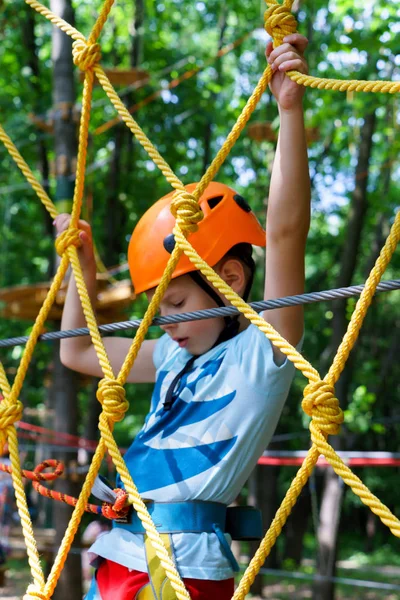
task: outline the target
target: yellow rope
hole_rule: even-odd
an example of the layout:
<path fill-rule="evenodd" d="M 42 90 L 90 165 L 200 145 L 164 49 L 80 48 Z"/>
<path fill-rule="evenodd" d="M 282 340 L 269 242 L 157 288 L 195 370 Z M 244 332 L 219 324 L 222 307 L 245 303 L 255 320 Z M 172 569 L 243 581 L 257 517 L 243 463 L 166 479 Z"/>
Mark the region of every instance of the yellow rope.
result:
<path fill-rule="evenodd" d="M 85 72 L 76 177 L 70 226 L 56 241 L 56 248 L 61 257 L 60 265 L 26 346 L 12 388 L 8 382 L 4 369 L 0 362 L 0 385 L 4 398 L 0 405 L 0 447 L 7 439 L 13 468 L 13 482 L 33 579 L 23 600 L 50 600 L 79 524 L 105 451 L 109 452 L 128 493 L 130 502 L 141 518 L 147 534 L 179 600 L 188 599 L 188 594 L 132 479 L 113 437 L 113 424 L 123 418 L 128 406 L 123 387 L 183 251 L 213 285 L 278 347 L 310 381 L 304 390 L 303 409 L 311 418 L 310 427 L 312 446 L 290 487 L 266 535 L 234 594 L 234 600 L 243 599 L 277 538 L 320 455 L 324 455 L 334 469 L 372 511 L 380 517 L 396 536 L 400 537 L 400 522 L 343 463 L 327 441 L 328 436 L 337 433 L 344 417 L 333 389 L 353 346 L 377 285 L 400 238 L 400 219 L 398 215 L 379 258 L 369 277 L 329 372 L 323 381 L 309 362 L 259 315 L 252 310 L 201 258 L 186 239 L 203 216 L 197 200 L 217 173 L 246 124 L 272 77 L 271 68 L 267 67 L 229 135 L 194 191 L 190 194 L 124 106 L 99 64 L 101 53 L 97 40 L 115 0 L 105 0 L 95 24 L 87 40 L 80 32 L 35 0 L 24 1 L 74 39 L 73 58 L 75 64 Z M 80 243 L 78 225 L 83 196 L 90 111 L 94 74 L 120 116 L 176 191 L 171 208 L 176 220 L 174 232 L 177 243 L 158 287 L 117 377 L 115 377 L 101 337 L 87 291 L 77 252 Z M 44 580 L 34 537 L 22 481 L 15 424 L 22 414 L 22 403 L 18 400 L 35 345 L 70 262 L 72 267 L 85 318 L 104 377 L 99 384 L 98 397 L 102 407 L 99 423 L 101 438 L 48 579 Z M 291 71 L 287 75 L 302 85 L 324 89 L 331 89 L 395 93 L 400 90 L 400 82 L 349 81 L 322 79 Z M 297 23 L 290 11 L 294 0 L 285 0 L 281 5 L 275 0 L 266 0 L 267 7 L 265 28 L 273 38 L 275 47 L 282 43 L 284 37 L 296 31 Z M 52 217 L 57 216 L 57 210 L 8 136 L 0 125 L 0 139 Z"/>
<path fill-rule="evenodd" d="M 391 259 L 396 248 L 400 240 L 400 212 L 398 212 L 395 219 L 388 236 L 377 260 L 369 275 L 362 293 L 357 303 L 345 335 L 337 351 L 337 353 L 330 368 L 326 379 L 329 383 L 333 384 L 337 382 L 346 362 L 350 352 L 356 341 L 366 313 L 369 307 L 378 284 Z"/>
<path fill-rule="evenodd" d="M 32 172 L 3 128 L 0 123 L 0 140 L 4 145 L 11 156 L 27 180 L 30 184 L 49 213 L 54 218 L 58 215 L 57 210 L 49 197 L 41 185 L 36 179 Z"/>
<path fill-rule="evenodd" d="M 3 444 L 6 437 L 8 440 L 8 445 L 12 468 L 12 477 L 18 511 L 27 550 L 28 558 L 35 586 L 40 590 L 44 585 L 44 578 L 40 563 L 38 551 L 34 536 L 32 524 L 27 504 L 24 485 L 23 484 L 16 431 L 14 424 L 21 416 L 17 413 L 15 416 L 15 420 L 7 425 L 3 422 L 3 411 L 10 406 L 10 395 L 11 391 L 3 365 L 0 362 L 0 388 L 4 398 L 0 404 L 0 455 L 3 450 Z"/>
<path fill-rule="evenodd" d="M 321 78 L 304 74 L 297 71 L 289 71 L 285 73 L 292 80 L 301 85 L 319 89 L 339 91 L 344 92 L 346 91 L 382 93 L 395 93 L 400 91 L 400 82 L 389 81 L 341 80 L 325 78 Z M 280 5 L 277 0 L 265 0 L 267 7 L 264 17 L 266 31 L 273 39 L 275 47 L 281 44 L 285 36 L 296 33 L 297 29 L 297 23 L 295 18 L 291 11 L 294 0 L 285 0 Z"/>

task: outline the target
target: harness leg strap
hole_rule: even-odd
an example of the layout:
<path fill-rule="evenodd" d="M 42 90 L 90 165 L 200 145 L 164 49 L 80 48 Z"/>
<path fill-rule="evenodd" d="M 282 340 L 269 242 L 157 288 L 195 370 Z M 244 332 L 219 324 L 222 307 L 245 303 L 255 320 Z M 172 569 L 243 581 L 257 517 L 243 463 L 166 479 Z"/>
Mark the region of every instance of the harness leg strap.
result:
<path fill-rule="evenodd" d="M 218 524 L 213 524 L 213 528 L 216 534 L 221 545 L 221 547 L 225 555 L 228 559 L 230 563 L 232 570 L 237 573 L 240 569 L 239 565 L 226 539 L 223 531 Z"/>
<path fill-rule="evenodd" d="M 150 540 L 146 534 L 145 539 L 145 550 L 149 579 L 149 583 L 140 590 L 136 596 L 135 600 L 176 600 L 176 594 L 163 568 Z M 160 534 L 163 542 L 168 552 L 169 556 L 173 559 L 173 554 L 170 534 Z"/>

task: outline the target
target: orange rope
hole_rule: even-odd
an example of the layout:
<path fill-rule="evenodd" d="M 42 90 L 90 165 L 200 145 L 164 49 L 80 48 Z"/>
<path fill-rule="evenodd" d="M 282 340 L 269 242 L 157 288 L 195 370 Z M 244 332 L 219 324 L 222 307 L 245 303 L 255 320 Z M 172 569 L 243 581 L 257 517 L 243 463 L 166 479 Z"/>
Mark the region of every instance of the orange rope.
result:
<path fill-rule="evenodd" d="M 43 461 L 35 467 L 34 471 L 30 471 L 22 469 L 21 472 L 23 477 L 32 481 L 34 489 L 43 496 L 55 500 L 63 502 L 71 506 L 76 506 L 78 499 L 72 496 L 59 492 L 48 489 L 39 482 L 46 481 L 53 481 L 62 476 L 64 472 L 64 463 L 55 459 L 49 459 Z M 84 511 L 103 516 L 109 519 L 118 519 L 126 516 L 131 508 L 125 504 L 128 498 L 128 493 L 123 489 L 117 488 L 113 490 L 117 495 L 116 500 L 114 504 L 104 502 L 100 505 L 86 503 Z M 0 471 L 6 472 L 12 475 L 12 466 L 0 462 Z M 47 467 L 55 469 L 49 473 L 42 473 Z"/>

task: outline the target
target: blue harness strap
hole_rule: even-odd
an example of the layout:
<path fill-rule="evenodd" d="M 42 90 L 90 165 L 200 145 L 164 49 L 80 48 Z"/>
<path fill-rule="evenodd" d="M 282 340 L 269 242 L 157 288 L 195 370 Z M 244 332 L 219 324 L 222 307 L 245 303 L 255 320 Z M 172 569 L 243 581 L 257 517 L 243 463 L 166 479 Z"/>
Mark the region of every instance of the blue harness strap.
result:
<path fill-rule="evenodd" d="M 148 502 L 146 506 L 159 533 L 215 533 L 219 540 L 223 551 L 235 572 L 239 571 L 239 566 L 232 552 L 224 534 L 229 533 L 233 539 L 260 539 L 263 535 L 261 515 L 260 511 L 252 507 L 232 507 L 228 508 L 223 504 L 214 502 L 198 501 L 185 501 L 168 503 Z M 134 534 L 146 534 L 138 514 L 133 511 L 128 518 L 129 522 L 113 521 L 113 527 L 122 528 Z"/>
<path fill-rule="evenodd" d="M 179 533 L 186 532 L 201 533 L 203 532 L 214 533 L 214 524 L 217 524 L 224 532 L 225 528 L 227 507 L 223 504 L 214 502 L 194 501 L 186 501 L 184 502 L 174 502 L 168 503 L 150 502 L 146 503 L 146 507 L 159 533 Z M 117 520 L 113 522 L 113 526 L 118 528 L 121 527 L 135 534 L 146 534 L 139 516 L 133 511 L 128 517 L 129 522 L 125 523 Z"/>
<path fill-rule="evenodd" d="M 225 530 L 230 534 L 233 540 L 244 541 L 251 541 L 260 540 L 263 536 L 263 529 L 262 514 L 260 510 L 251 506 L 235 506 L 227 508 L 226 521 L 226 526 Z"/>

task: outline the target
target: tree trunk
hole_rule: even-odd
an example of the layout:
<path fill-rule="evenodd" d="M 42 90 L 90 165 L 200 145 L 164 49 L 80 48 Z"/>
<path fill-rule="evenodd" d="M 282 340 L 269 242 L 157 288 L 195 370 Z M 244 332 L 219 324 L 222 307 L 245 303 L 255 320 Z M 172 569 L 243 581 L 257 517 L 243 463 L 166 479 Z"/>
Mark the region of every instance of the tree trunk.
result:
<path fill-rule="evenodd" d="M 77 434 L 78 410 L 77 402 L 78 374 L 69 370 L 62 365 L 59 359 L 59 343 L 55 344 L 52 394 L 54 398 L 55 412 L 55 431 Z M 80 537 L 78 533 L 73 543 L 74 551 L 69 553 L 53 596 L 54 600 L 64 600 L 68 598 L 81 599 L 83 594 L 82 582 L 81 559 L 80 552 L 75 550 L 80 548 Z M 66 478 L 57 481 L 56 487 L 57 491 L 77 497 L 81 487 L 79 483 L 72 481 L 77 463 L 77 452 L 56 452 L 56 458 L 63 461 L 67 472 Z M 54 502 L 53 515 L 55 526 L 55 545 L 57 549 L 61 542 L 72 515 L 71 507 L 61 502 Z"/>
<path fill-rule="evenodd" d="M 372 137 L 375 129 L 376 117 L 375 110 L 366 115 L 361 134 L 359 153 L 355 176 L 355 187 L 350 208 L 346 237 L 343 248 L 340 272 L 337 283 L 337 287 L 349 286 L 352 281 L 358 258 L 362 230 L 368 203 L 367 189 L 368 181 L 368 170 L 372 147 Z M 335 574 L 339 524 L 339 518 L 343 494 L 342 483 L 334 472 L 329 469 L 326 473 L 321 505 L 320 522 L 318 533 L 318 550 L 317 574 L 322 577 L 332 578 Z M 346 307 L 348 302 L 344 299 L 335 301 L 332 305 L 333 315 L 333 331 L 331 343 L 324 355 L 323 360 L 330 360 L 333 354 L 337 349 L 347 328 Z M 344 370 L 336 386 L 336 394 L 342 408 L 346 408 L 351 374 L 351 362 Z M 313 600 L 334 600 L 334 583 L 327 580 L 316 581 L 313 590 Z M 341 438 L 335 437 L 330 441 L 335 450 L 340 448 Z M 352 357 L 354 362 L 354 351 Z"/>
<path fill-rule="evenodd" d="M 303 554 L 303 542 L 305 533 L 306 533 L 312 509 L 308 487 L 304 488 L 290 514 L 285 527 L 285 541 L 284 560 L 290 559 L 296 566 L 300 565 Z"/>
<path fill-rule="evenodd" d="M 342 480 L 338 478 L 334 471 L 330 469 L 326 473 L 323 495 L 320 512 L 320 521 L 318 529 L 318 542 L 319 546 L 318 561 L 318 569 L 317 574 L 322 577 L 333 578 L 336 568 L 336 561 L 338 546 L 337 542 L 340 518 L 340 514 L 343 497 L 344 484 Z M 333 581 L 329 580 L 318 580 L 314 583 L 313 592 L 313 600 L 333 600 L 335 593 L 335 585 Z"/>
<path fill-rule="evenodd" d="M 126 129 L 124 123 L 117 125 L 114 129 L 114 146 L 109 175 L 109 182 L 106 203 L 107 208 L 106 231 L 107 238 L 106 243 L 106 248 L 107 266 L 112 266 L 120 263 L 119 257 L 123 249 L 123 244 L 121 244 L 121 236 L 117 233 L 121 231 L 123 215 L 123 206 L 119 199 L 121 176 L 121 157 L 123 140 L 126 139 L 124 128 Z"/>
<path fill-rule="evenodd" d="M 22 23 L 23 33 L 22 40 L 27 51 L 28 61 L 28 66 L 30 67 L 32 75 L 28 80 L 33 92 L 34 102 L 34 111 L 40 113 L 42 109 L 42 94 L 40 72 L 35 33 L 35 28 L 36 12 L 29 6 L 25 6 L 26 16 Z M 46 141 L 43 137 L 38 135 L 37 148 L 39 163 L 39 168 L 42 179 L 42 185 L 46 192 L 49 193 L 49 165 Z M 47 233 L 51 238 L 55 232 L 52 223 L 52 219 L 42 203 L 39 203 L 43 210 L 43 216 Z M 54 258 L 49 261 L 48 278 L 52 277 L 54 270 Z"/>
<path fill-rule="evenodd" d="M 346 238 L 344 243 L 341 261 L 341 267 L 336 287 L 345 287 L 351 285 L 358 258 L 361 238 L 368 202 L 367 194 L 368 176 L 369 163 L 372 149 L 372 137 L 375 129 L 376 119 L 375 111 L 366 115 L 361 134 L 359 154 L 355 175 L 356 183 L 350 207 Z M 333 304 L 333 338 L 332 342 L 333 350 L 337 349 L 347 327 L 346 314 L 347 299 L 338 299 Z"/>
<path fill-rule="evenodd" d="M 118 195 L 123 189 L 123 182 L 128 179 L 134 164 L 134 158 L 133 153 L 134 141 L 131 133 L 122 122 L 114 128 L 114 148 L 110 167 L 108 191 L 107 197 L 106 244 L 107 265 L 114 265 L 120 263 L 120 255 L 126 251 L 124 242 L 119 234 L 126 219 L 124 205 L 118 201 Z M 135 0 L 135 16 L 131 27 L 132 39 L 130 54 L 130 68 L 138 68 L 143 52 L 142 48 L 143 42 L 144 4 L 143 0 Z M 131 107 L 135 102 L 135 94 L 131 91 L 126 97 L 126 104 Z M 126 153 L 126 161 L 122 159 Z"/>
<path fill-rule="evenodd" d="M 35 32 L 36 12 L 26 5 L 24 17 L 21 22 L 22 32 L 21 41 L 24 45 L 27 53 L 28 61 L 27 63 L 31 71 L 31 76 L 27 79 L 31 88 L 33 100 L 33 109 L 36 114 L 42 112 L 42 92 L 38 54 Z M 36 146 L 38 155 L 38 164 L 42 179 L 41 183 L 46 192 L 49 193 L 49 164 L 48 160 L 46 140 L 39 134 Z M 38 511 L 37 524 L 42 527 L 49 526 L 51 511 L 48 501 L 39 494 L 32 492 L 32 496 L 36 499 L 36 507 Z M 51 452 L 45 444 L 36 445 L 35 452 L 35 464 L 39 464 L 43 460 L 49 457 Z M 42 203 L 40 203 L 46 230 L 48 236 L 53 237 L 54 233 L 54 228 L 52 224 L 52 219 Z M 49 259 L 48 276 L 50 279 L 54 273 L 54 255 Z M 54 423 L 46 421 L 45 426 L 52 428 Z"/>
<path fill-rule="evenodd" d="M 133 25 L 133 33 L 132 31 L 133 39 L 131 48 L 130 59 L 130 66 L 134 68 L 138 67 L 142 61 L 143 49 L 143 31 L 144 19 L 145 11 L 144 0 L 135 0 L 135 15 Z"/>
<path fill-rule="evenodd" d="M 211 149 L 213 126 L 213 121 L 211 117 L 205 124 L 203 141 L 204 145 L 204 149 L 202 173 L 204 173 L 208 167 L 211 161 L 212 147 Z M 219 29 L 220 31 L 218 45 L 218 51 L 221 50 L 224 45 L 224 40 L 227 24 L 228 10 L 225 2 L 222 2 L 221 11 L 219 19 Z M 222 75 L 222 64 L 221 59 L 218 59 L 215 64 L 217 75 L 217 83 L 222 87 L 223 80 Z M 217 93 L 212 93 L 210 99 L 211 113 L 213 116 L 215 109 L 215 104 L 217 101 L 219 94 Z"/>
<path fill-rule="evenodd" d="M 102 408 L 101 404 L 97 398 L 97 391 L 99 379 L 95 378 L 92 378 L 91 387 L 89 394 L 87 412 L 87 416 L 85 420 L 84 435 L 85 438 L 91 440 L 97 440 L 100 435 L 98 424 L 99 418 Z"/>
<path fill-rule="evenodd" d="M 257 465 L 249 480 L 249 504 L 260 509 L 262 513 L 264 532 L 268 529 L 275 515 L 278 505 L 277 485 L 279 472 L 279 467 L 270 467 Z M 267 568 L 278 568 L 278 562 L 276 545 L 274 545 L 264 564 Z M 263 596 L 263 576 L 258 574 L 251 588 L 251 593 L 258 596 Z M 259 546 L 259 541 L 250 543 L 251 555 L 253 556 Z"/>
<path fill-rule="evenodd" d="M 140 66 L 144 52 L 143 47 L 143 42 L 145 10 L 144 0 L 135 0 L 135 14 L 133 23 L 132 40 L 130 55 L 130 68 L 137 68 Z M 136 139 L 125 126 L 124 132 L 127 137 L 127 143 L 125 157 L 123 167 L 128 173 L 134 168 L 135 160 L 135 155 L 134 151 L 137 146 Z M 127 106 L 133 106 L 136 101 L 135 95 L 133 91 L 130 91 L 126 98 L 126 102 Z"/>
<path fill-rule="evenodd" d="M 56 203 L 61 210 L 69 210 L 73 193 L 73 181 L 76 165 L 77 141 L 76 125 L 73 119 L 73 110 L 75 102 L 75 95 L 72 56 L 72 39 L 55 26 L 52 35 L 53 88 L 54 122 L 54 140 L 55 144 L 57 185 L 56 192 Z M 78 407 L 77 400 L 78 380 L 76 374 L 62 366 L 59 359 L 59 345 L 54 344 L 54 362 L 52 395 L 55 412 L 55 431 L 77 434 L 78 416 Z M 80 553 L 69 553 L 54 594 L 54 600 L 63 600 L 67 598 L 81 598 L 83 594 L 82 585 L 81 558 Z M 55 544 L 59 546 L 71 517 L 71 508 L 60 502 L 55 502 L 53 513 L 56 531 Z M 51 0 L 51 10 L 71 24 L 75 23 L 71 0 Z M 68 476 L 56 484 L 57 491 L 77 496 L 81 488 L 77 483 L 73 483 Z M 63 460 L 67 469 L 77 462 L 77 456 L 75 452 L 57 456 Z M 80 546 L 78 534 L 74 541 L 74 547 Z"/>

